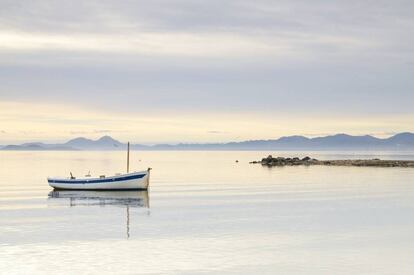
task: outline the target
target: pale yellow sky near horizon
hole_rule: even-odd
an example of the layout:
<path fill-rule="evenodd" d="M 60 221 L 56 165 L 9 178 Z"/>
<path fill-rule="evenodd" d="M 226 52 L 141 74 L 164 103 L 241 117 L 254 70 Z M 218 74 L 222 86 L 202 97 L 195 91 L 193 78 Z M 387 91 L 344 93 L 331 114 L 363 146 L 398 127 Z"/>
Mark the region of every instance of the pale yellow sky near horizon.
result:
<path fill-rule="evenodd" d="M 145 144 L 191 142 L 197 143 L 206 142 L 220 142 L 239 141 L 255 139 L 273 139 L 288 135 L 321 136 L 339 133 L 358 135 L 370 134 L 379 137 L 387 137 L 399 132 L 413 131 L 414 119 L 413 115 L 396 114 L 392 115 L 349 115 L 345 116 L 337 115 L 308 115 L 273 113 L 247 112 L 243 113 L 225 112 L 212 113 L 194 112 L 155 112 L 151 113 L 127 112 L 104 112 L 95 107 L 88 108 L 52 103 L 43 103 L 2 101 L 0 105 L 0 144 L 8 144 L 39 141 L 50 142 L 63 142 L 79 136 L 95 139 L 107 134 L 123 142 L 128 141 Z"/>

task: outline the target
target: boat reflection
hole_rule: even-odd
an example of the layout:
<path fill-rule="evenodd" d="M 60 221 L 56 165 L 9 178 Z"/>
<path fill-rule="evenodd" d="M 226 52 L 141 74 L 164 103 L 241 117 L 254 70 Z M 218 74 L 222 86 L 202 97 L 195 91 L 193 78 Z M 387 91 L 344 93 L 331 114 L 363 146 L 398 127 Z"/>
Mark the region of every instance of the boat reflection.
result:
<path fill-rule="evenodd" d="M 134 207 L 149 208 L 149 200 L 148 191 L 92 191 L 58 190 L 54 190 L 49 193 L 49 200 L 59 202 L 68 200 L 70 207 L 77 206 L 123 206 Z"/>
<path fill-rule="evenodd" d="M 147 208 L 147 215 L 149 215 L 149 198 L 147 190 L 141 191 L 92 191 L 58 190 L 53 190 L 48 195 L 49 202 L 57 203 L 68 202 L 70 207 L 79 206 L 118 206 L 122 208 L 126 208 L 126 238 L 129 239 L 130 235 L 130 208 Z"/>

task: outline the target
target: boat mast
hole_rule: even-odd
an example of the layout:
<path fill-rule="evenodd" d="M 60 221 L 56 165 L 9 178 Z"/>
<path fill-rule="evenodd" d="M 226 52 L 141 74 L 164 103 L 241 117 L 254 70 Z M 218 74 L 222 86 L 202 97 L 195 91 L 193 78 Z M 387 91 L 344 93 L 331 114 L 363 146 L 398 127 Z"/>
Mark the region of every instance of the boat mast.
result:
<path fill-rule="evenodd" d="M 130 148 L 130 144 L 128 141 L 127 150 L 127 173 L 129 173 L 129 162 Z"/>

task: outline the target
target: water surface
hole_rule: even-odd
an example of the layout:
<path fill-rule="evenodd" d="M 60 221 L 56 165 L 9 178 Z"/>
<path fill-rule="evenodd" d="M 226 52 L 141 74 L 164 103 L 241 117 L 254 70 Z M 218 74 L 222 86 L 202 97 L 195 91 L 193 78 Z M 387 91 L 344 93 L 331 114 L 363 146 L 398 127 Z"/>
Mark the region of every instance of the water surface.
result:
<path fill-rule="evenodd" d="M 131 152 L 131 166 L 135 171 L 152 167 L 150 190 L 146 192 L 51 192 L 46 180 L 47 176 L 72 174 L 79 176 L 89 173 L 109 175 L 125 171 L 125 152 L 0 152 L 0 272 L 27 274 L 33 273 L 52 274 L 66 273 L 171 274 L 238 274 L 242 273 L 285 274 L 412 274 L 414 267 L 411 257 L 414 251 L 414 169 L 404 168 L 344 167 L 276 167 L 270 168 L 247 163 L 259 159 L 268 152 Z M 323 159 L 367 157 L 371 158 L 414 159 L 414 153 L 384 153 L 308 152 L 310 156 Z M 276 155 L 289 156 L 306 155 L 293 152 L 272 153 Z"/>

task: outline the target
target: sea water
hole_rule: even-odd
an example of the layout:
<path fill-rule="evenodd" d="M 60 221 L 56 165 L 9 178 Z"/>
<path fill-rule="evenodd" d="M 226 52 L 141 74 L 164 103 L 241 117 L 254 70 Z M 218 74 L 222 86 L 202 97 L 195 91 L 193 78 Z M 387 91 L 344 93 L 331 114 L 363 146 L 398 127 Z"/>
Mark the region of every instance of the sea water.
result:
<path fill-rule="evenodd" d="M 414 153 L 330 152 L 160 152 L 131 152 L 131 169 L 138 171 L 151 167 L 150 189 L 146 192 L 53 192 L 47 183 L 46 176 L 68 176 L 71 171 L 74 176 L 95 175 L 112 175 L 126 170 L 126 152 L 96 152 L 81 151 L 73 152 L 2 152 L 0 154 L 0 274 L 100 274 L 105 273 L 128 274 L 394 274 L 412 274 L 414 270 L 414 169 L 400 168 L 302 166 L 270 168 L 248 162 L 260 159 L 270 153 L 276 156 L 309 156 L 321 159 L 366 158 L 399 159 L 414 159 Z"/>

